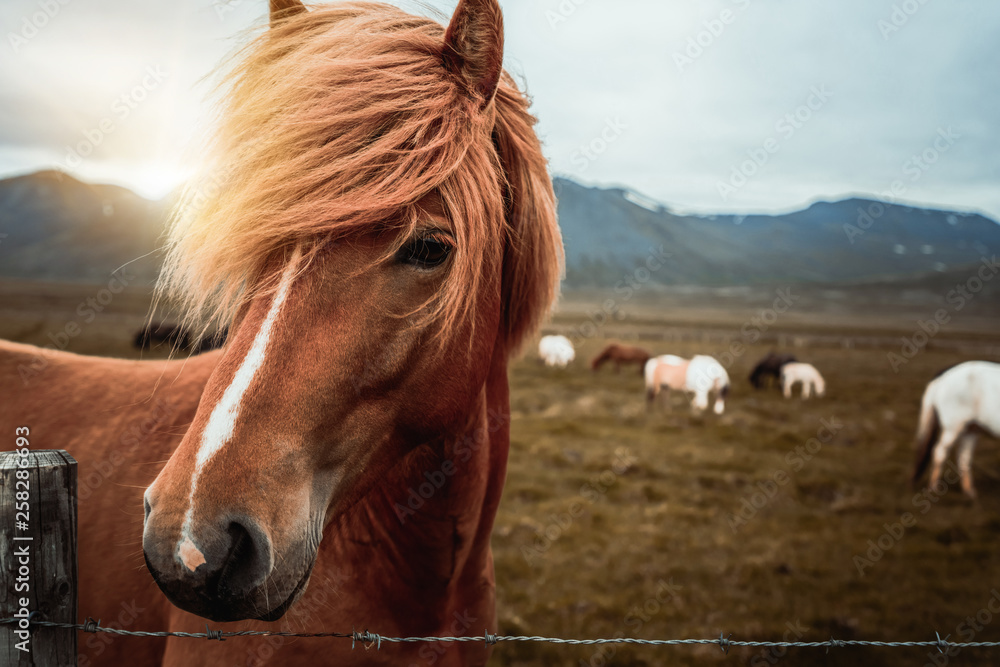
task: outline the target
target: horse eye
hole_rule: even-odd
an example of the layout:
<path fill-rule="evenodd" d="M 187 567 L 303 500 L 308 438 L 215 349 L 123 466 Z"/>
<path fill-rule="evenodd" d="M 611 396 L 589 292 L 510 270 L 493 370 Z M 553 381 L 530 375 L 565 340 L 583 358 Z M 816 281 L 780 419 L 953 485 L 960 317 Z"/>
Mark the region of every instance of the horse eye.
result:
<path fill-rule="evenodd" d="M 442 237 L 433 235 L 414 239 L 404 245 L 397 253 L 397 258 L 400 262 L 422 268 L 434 268 L 444 263 L 451 253 L 453 246 L 448 240 Z"/>

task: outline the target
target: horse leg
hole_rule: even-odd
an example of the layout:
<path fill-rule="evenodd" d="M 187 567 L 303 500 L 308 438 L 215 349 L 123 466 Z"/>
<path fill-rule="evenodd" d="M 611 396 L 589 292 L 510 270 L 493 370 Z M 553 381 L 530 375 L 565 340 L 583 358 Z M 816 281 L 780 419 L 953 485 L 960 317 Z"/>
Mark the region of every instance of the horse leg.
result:
<path fill-rule="evenodd" d="M 786 378 L 782 378 L 782 385 L 783 395 L 785 399 L 790 399 L 792 394 L 792 382 Z"/>
<path fill-rule="evenodd" d="M 929 486 L 933 491 L 940 480 L 942 468 L 952 448 L 955 444 L 961 432 L 951 431 L 943 431 L 941 436 L 934 448 L 932 473 L 929 482 Z"/>
<path fill-rule="evenodd" d="M 802 396 L 803 400 L 809 399 L 811 395 L 812 383 L 808 381 L 803 381 L 802 386 Z"/>
<path fill-rule="evenodd" d="M 971 465 L 972 458 L 976 443 L 976 435 L 973 433 L 968 433 L 961 437 L 957 456 L 958 460 L 958 465 L 961 476 L 962 484 L 962 489 L 967 496 L 974 499 L 977 495 L 973 484 Z"/>
<path fill-rule="evenodd" d="M 719 415 L 723 414 L 724 410 L 724 399 L 720 390 L 716 397 L 713 410 L 715 414 Z"/>

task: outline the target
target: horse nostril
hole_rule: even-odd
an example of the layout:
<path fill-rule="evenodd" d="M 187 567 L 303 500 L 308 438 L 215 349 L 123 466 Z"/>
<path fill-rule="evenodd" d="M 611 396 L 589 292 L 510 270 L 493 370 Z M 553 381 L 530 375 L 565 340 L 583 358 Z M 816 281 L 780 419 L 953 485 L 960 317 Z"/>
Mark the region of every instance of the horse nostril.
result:
<path fill-rule="evenodd" d="M 251 590 L 263 582 L 270 570 L 270 546 L 269 541 L 260 528 L 253 521 L 232 521 L 226 529 L 230 539 L 230 550 L 219 573 L 217 584 L 217 592 L 226 595 L 239 595 Z"/>

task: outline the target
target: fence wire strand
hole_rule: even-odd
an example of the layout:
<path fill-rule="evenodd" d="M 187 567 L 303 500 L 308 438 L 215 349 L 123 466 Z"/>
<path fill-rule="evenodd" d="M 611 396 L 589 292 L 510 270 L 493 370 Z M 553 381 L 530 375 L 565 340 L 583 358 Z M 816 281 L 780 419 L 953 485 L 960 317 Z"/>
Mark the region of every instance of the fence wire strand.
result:
<path fill-rule="evenodd" d="M 572 639 L 537 636 L 492 635 L 486 630 L 482 636 L 446 636 L 400 637 L 383 636 L 369 631 L 345 633 L 337 632 L 319 632 L 313 633 L 251 630 L 237 631 L 211 630 L 207 625 L 204 634 L 176 631 L 133 631 L 104 626 L 90 617 L 82 624 L 52 622 L 31 618 L 29 626 L 73 629 L 91 633 L 106 633 L 122 636 L 165 638 L 172 637 L 223 641 L 230 638 L 255 637 L 333 638 L 352 640 L 352 650 L 356 643 L 379 649 L 383 643 L 458 643 L 481 642 L 490 645 L 506 642 L 529 642 L 582 646 L 614 644 L 653 646 L 716 645 L 726 654 L 733 647 L 764 648 L 834 648 L 859 647 L 898 648 L 936 648 L 942 654 L 953 648 L 1000 648 L 1000 642 L 951 642 L 948 635 L 943 638 L 937 633 L 934 640 L 912 641 L 841 640 L 833 638 L 825 641 L 779 641 L 733 640 L 723 634 L 714 639 L 645 639 L 625 637 L 616 638 Z M 0 625 L 16 624 L 25 619 L 9 618 L 0 620 Z"/>

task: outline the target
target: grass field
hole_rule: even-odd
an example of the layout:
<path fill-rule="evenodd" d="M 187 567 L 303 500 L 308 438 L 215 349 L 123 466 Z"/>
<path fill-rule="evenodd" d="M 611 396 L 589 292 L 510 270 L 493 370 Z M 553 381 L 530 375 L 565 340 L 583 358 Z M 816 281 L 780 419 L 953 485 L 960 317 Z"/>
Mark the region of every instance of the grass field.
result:
<path fill-rule="evenodd" d="M 909 485 L 918 404 L 925 384 L 940 369 L 973 357 L 999 360 L 996 321 L 981 312 L 976 319 L 950 321 L 926 348 L 893 372 L 886 358 L 933 308 L 906 312 L 887 308 L 861 314 L 803 309 L 773 324 L 761 341 L 752 344 L 741 330 L 760 304 L 740 304 L 739 295 L 722 303 L 657 303 L 653 297 L 580 341 L 577 360 L 568 370 L 546 369 L 529 354 L 511 364 L 512 442 L 507 484 L 494 536 L 501 633 L 577 637 L 709 638 L 731 633 L 733 639 L 933 639 L 935 630 L 954 639 L 1000 640 L 1000 621 L 986 607 L 1000 584 L 1000 451 L 995 440 L 984 438 L 974 460 L 980 500 L 971 503 L 953 483 L 944 494 L 919 497 Z M 0 284 L 0 337 L 46 345 L 72 320 L 81 326 L 67 345 L 76 352 L 139 356 L 128 344 L 146 314 L 148 295 L 138 291 L 117 296 L 89 323 L 78 309 L 102 287 L 61 288 Z M 717 647 L 607 648 L 504 643 L 493 654 L 497 665 L 687 665 L 740 664 L 921 665 L 931 662 L 925 649 L 795 649 L 786 654 L 733 648 L 727 658 Z M 647 411 L 637 370 L 590 372 L 587 362 L 611 336 L 631 340 L 657 353 L 724 355 L 733 340 L 748 343 L 727 365 L 735 383 L 724 415 L 694 416 L 677 395 L 670 408 Z M 819 368 L 827 378 L 826 398 L 784 401 L 777 390 L 753 391 L 746 378 L 757 359 L 780 344 Z M 596 297 L 565 301 L 549 330 L 579 333 Z M 966 650 L 946 664 L 1000 664 L 1000 653 Z"/>

